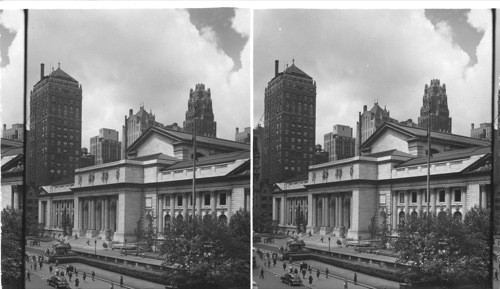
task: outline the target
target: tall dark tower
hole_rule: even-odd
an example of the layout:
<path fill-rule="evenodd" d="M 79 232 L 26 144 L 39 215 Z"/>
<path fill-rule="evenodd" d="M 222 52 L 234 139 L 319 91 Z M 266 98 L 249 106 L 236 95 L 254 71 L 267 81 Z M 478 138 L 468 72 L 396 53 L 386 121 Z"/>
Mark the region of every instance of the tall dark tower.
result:
<path fill-rule="evenodd" d="M 75 170 L 78 166 L 81 150 L 82 104 L 82 85 L 59 67 L 48 75 L 44 75 L 44 64 L 41 64 L 40 80 L 34 86 L 30 94 L 30 130 L 28 136 L 28 155 L 27 159 L 28 165 L 27 182 L 36 186 L 47 185 L 60 180 L 72 177 Z"/>
<path fill-rule="evenodd" d="M 420 128 L 427 129 L 428 120 L 430 114 L 431 122 L 431 131 L 434 131 L 451 133 L 452 120 L 449 116 L 449 112 L 447 103 L 446 84 L 440 85 L 440 80 L 436 79 L 432 79 L 429 87 L 426 83 L 423 98 L 423 105 L 420 111 L 420 116 L 418 119 L 418 125 Z M 429 105 L 429 98 L 430 100 L 430 108 Z"/>
<path fill-rule="evenodd" d="M 278 72 L 279 62 L 275 60 L 275 75 L 269 82 L 265 90 L 265 112 L 264 135 L 264 146 L 262 160 L 262 180 L 268 179 L 270 183 L 281 182 L 298 175 L 306 174 L 309 165 L 313 163 L 315 148 L 315 123 L 316 101 L 316 82 L 308 75 L 293 64 L 282 72 Z"/>
<path fill-rule="evenodd" d="M 196 115 L 197 135 L 216 137 L 216 123 L 214 120 L 214 116 L 212 108 L 212 102 L 210 88 L 205 90 L 205 84 L 196 84 L 195 90 L 191 89 L 188 104 L 188 109 L 186 113 L 186 119 L 183 124 L 185 132 L 193 133 L 195 116 Z"/>

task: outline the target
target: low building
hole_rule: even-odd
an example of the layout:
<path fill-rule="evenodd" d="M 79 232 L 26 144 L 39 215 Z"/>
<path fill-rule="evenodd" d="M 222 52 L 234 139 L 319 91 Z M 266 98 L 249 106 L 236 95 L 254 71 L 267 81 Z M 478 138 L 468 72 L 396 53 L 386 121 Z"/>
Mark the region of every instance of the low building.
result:
<path fill-rule="evenodd" d="M 240 132 L 238 127 L 236 128 L 235 137 L 235 141 L 238 142 L 243 143 L 250 144 L 250 127 L 246 127 L 243 132 Z"/>
<path fill-rule="evenodd" d="M 471 137 L 473 138 L 492 141 L 492 136 L 493 128 L 491 123 L 481 123 L 479 127 L 475 128 L 473 122 L 471 125 Z"/>
<path fill-rule="evenodd" d="M 45 230 L 46 234 L 61 233 L 61 215 L 64 210 L 73 216 L 74 224 L 73 235 L 89 237 L 100 237 L 104 239 L 121 242 L 135 240 L 135 229 L 139 218 L 151 222 L 161 235 L 164 230 L 174 218 L 180 219 L 189 218 L 194 214 L 200 216 L 212 215 L 221 220 L 229 220 L 239 209 L 250 210 L 250 154 L 248 145 L 226 140 L 201 136 L 197 136 L 197 148 L 200 152 L 196 169 L 196 202 L 193 210 L 192 185 L 193 174 L 192 147 L 192 134 L 152 126 L 133 143 L 126 152 L 127 158 L 119 161 L 77 169 L 74 180 L 65 184 L 44 187 L 39 199 L 39 219 L 46 224 Z"/>
<path fill-rule="evenodd" d="M 16 209 L 22 208 L 23 200 L 23 194 L 24 188 L 23 184 L 24 164 L 24 147 L 23 142 L 15 140 L 1 138 L 1 197 L 2 195 L 1 210 L 9 206 Z"/>
<path fill-rule="evenodd" d="M 98 135 L 94 137 L 90 138 L 90 154 L 94 156 L 95 160 L 95 165 L 116 161 L 121 159 L 121 143 L 118 136 L 118 131 L 111 129 L 101 128 Z"/>
<path fill-rule="evenodd" d="M 353 157 L 355 154 L 355 139 L 351 136 L 353 136 L 353 131 L 351 127 L 337 124 L 333 126 L 333 131 L 328 133 L 324 135 L 324 149 L 329 155 L 329 161 L 335 161 L 347 158 Z"/>
<path fill-rule="evenodd" d="M 13 140 L 24 141 L 24 128 L 23 124 L 22 124 L 16 123 L 18 124 L 13 124 L 11 128 L 7 128 L 6 124 L 3 125 L 2 136 L 2 138 L 7 139 Z"/>
<path fill-rule="evenodd" d="M 491 143 L 462 136 L 436 132 L 431 134 L 432 153 L 430 171 L 430 198 L 426 194 L 427 163 L 427 145 L 425 140 L 426 130 L 402 126 L 392 123 L 386 123 L 364 142 L 361 148 L 362 156 L 310 166 L 307 180 L 290 182 L 278 183 L 273 193 L 273 219 L 279 221 L 280 228 L 283 232 L 296 230 L 295 220 L 297 212 L 303 212 L 307 220 L 307 231 L 321 235 L 346 233 L 346 237 L 356 240 L 370 238 L 369 225 L 373 216 L 379 221 L 386 219 L 394 232 L 401 221 L 407 216 L 416 216 L 428 213 L 437 214 L 448 212 L 461 219 L 473 206 L 489 208 L 491 192 Z"/>

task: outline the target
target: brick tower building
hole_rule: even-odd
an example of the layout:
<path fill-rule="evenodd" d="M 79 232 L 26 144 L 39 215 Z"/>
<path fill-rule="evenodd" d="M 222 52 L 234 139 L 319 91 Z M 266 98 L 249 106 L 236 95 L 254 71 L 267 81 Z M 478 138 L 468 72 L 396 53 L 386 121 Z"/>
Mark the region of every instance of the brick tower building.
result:
<path fill-rule="evenodd" d="M 449 115 L 449 111 L 447 102 L 446 85 L 444 84 L 440 85 L 440 79 L 434 79 L 430 81 L 430 86 L 426 84 L 425 86 L 423 100 L 423 105 L 420 111 L 420 116 L 418 119 L 418 124 L 420 128 L 427 129 L 428 120 L 430 114 L 431 124 L 431 131 L 444 132 L 451 133 L 452 118 Z M 430 102 L 430 108 L 429 105 L 429 100 Z"/>
<path fill-rule="evenodd" d="M 30 130 L 28 135 L 27 182 L 36 186 L 47 185 L 63 179 L 73 177 L 75 168 L 78 168 L 81 146 L 82 109 L 82 85 L 59 67 L 48 75 L 44 75 L 44 64 L 41 64 L 41 72 L 40 79 L 34 86 L 30 94 Z"/>
<path fill-rule="evenodd" d="M 316 82 L 307 74 L 293 64 L 282 72 L 278 72 L 279 62 L 275 60 L 275 75 L 269 82 L 265 90 L 265 114 L 264 137 L 264 146 L 262 158 L 262 180 L 267 180 L 271 183 L 281 182 L 295 176 L 306 174 L 309 165 L 313 163 L 315 148 L 315 123 L 316 101 Z"/>
<path fill-rule="evenodd" d="M 206 89 L 204 84 L 196 84 L 195 90 L 191 89 L 190 92 L 190 96 L 188 102 L 188 109 L 186 113 L 186 119 L 183 124 L 185 132 L 193 133 L 194 127 L 195 115 L 196 117 L 196 125 L 197 135 L 216 137 L 216 123 L 214 120 L 214 116 L 212 106 L 212 102 L 210 88 Z"/>

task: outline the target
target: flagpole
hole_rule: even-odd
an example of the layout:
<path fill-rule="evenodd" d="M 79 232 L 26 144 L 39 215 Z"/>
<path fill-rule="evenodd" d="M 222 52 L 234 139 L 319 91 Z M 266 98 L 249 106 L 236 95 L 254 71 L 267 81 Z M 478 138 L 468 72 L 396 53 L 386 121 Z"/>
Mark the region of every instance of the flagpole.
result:
<path fill-rule="evenodd" d="M 426 191 L 427 197 L 427 216 L 429 216 L 430 202 L 430 166 L 431 146 L 431 98 L 429 94 L 428 99 L 428 117 L 427 130 L 428 142 L 427 163 L 427 193 Z"/>
<path fill-rule="evenodd" d="M 193 216 L 193 220 L 195 217 L 196 195 L 196 154 L 197 156 L 196 147 L 196 140 L 197 128 L 196 107 L 196 103 L 194 104 L 195 108 L 194 124 L 193 135 L 193 175 L 192 186 Z"/>

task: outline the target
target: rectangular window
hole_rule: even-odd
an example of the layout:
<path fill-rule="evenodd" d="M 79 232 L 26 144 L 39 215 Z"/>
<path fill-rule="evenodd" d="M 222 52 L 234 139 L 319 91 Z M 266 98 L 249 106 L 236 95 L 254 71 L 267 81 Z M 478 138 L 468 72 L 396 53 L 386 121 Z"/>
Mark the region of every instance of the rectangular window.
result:
<path fill-rule="evenodd" d="M 204 204 L 205 206 L 209 206 L 210 204 L 210 194 L 205 194 L 204 197 Z"/>
<path fill-rule="evenodd" d="M 170 198 L 171 197 L 167 196 L 165 198 L 165 205 L 163 206 L 170 206 Z"/>
<path fill-rule="evenodd" d="M 412 192 L 412 203 L 417 203 L 417 192 Z"/>
<path fill-rule="evenodd" d="M 441 190 L 440 192 L 439 190 L 439 202 L 445 202 L 445 190 Z"/>
<path fill-rule="evenodd" d="M 183 204 L 182 200 L 182 196 L 177 196 L 177 206 L 182 206 L 182 202 Z"/>
<path fill-rule="evenodd" d="M 220 193 L 219 196 L 219 205 L 226 205 L 226 193 Z"/>
<path fill-rule="evenodd" d="M 404 203 L 404 192 L 400 192 L 402 193 L 399 193 L 399 203 Z"/>
<path fill-rule="evenodd" d="M 461 202 L 461 190 L 455 190 L 454 193 L 454 201 L 457 202 Z"/>

